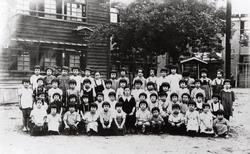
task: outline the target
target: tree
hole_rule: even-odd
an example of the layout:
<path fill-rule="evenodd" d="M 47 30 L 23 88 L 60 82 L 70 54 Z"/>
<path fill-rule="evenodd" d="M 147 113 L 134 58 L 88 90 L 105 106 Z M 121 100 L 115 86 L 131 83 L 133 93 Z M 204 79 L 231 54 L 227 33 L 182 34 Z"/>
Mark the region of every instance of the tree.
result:
<path fill-rule="evenodd" d="M 139 55 L 143 57 L 148 56 L 160 55 L 168 52 L 173 57 L 174 63 L 177 63 L 180 55 L 187 53 L 190 48 L 192 52 L 219 52 L 223 49 L 220 43 L 221 42 L 221 38 L 219 34 L 224 35 L 225 31 L 225 24 L 224 20 L 225 16 L 225 9 L 216 9 L 214 5 L 203 1 L 193 0 L 167 0 L 156 2 L 149 0 L 137 0 L 126 7 L 119 8 L 121 22 L 117 24 L 112 23 L 105 25 L 99 25 L 96 29 L 92 36 L 94 39 L 101 38 L 111 38 L 114 50 L 113 51 L 126 57 L 133 55 Z"/>

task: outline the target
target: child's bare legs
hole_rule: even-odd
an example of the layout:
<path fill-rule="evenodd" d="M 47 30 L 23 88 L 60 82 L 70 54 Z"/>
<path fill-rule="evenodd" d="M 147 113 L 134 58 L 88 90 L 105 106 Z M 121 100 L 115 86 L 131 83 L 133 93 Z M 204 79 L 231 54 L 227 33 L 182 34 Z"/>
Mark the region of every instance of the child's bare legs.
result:
<path fill-rule="evenodd" d="M 23 119 L 23 131 L 29 131 L 29 126 L 28 128 L 29 124 L 30 116 L 31 109 L 27 108 L 28 109 L 22 109 Z"/>

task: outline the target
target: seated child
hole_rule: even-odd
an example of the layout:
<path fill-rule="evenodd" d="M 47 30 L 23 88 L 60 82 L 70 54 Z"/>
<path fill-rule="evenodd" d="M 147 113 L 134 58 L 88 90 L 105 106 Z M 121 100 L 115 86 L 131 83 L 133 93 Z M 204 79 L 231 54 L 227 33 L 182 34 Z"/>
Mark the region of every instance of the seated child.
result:
<path fill-rule="evenodd" d="M 217 112 L 217 116 L 213 123 L 214 133 L 215 131 L 215 137 L 223 137 L 228 138 L 229 128 L 230 128 L 229 126 L 229 122 L 228 120 L 224 118 L 224 111 L 222 110 L 218 110 Z"/>
<path fill-rule="evenodd" d="M 83 118 L 83 119 L 85 123 L 86 131 L 89 137 L 91 135 L 96 135 L 98 132 L 98 123 L 97 121 L 99 117 L 99 114 L 96 112 L 98 107 L 97 104 L 93 103 L 91 103 L 90 106 L 90 111 L 86 112 Z"/>
<path fill-rule="evenodd" d="M 113 135 L 113 129 L 112 124 L 113 120 L 112 113 L 110 110 L 110 103 L 106 101 L 104 102 L 103 102 L 102 106 L 103 110 L 100 113 L 100 132 L 99 130 L 100 135 L 105 136 L 109 135 Z"/>
<path fill-rule="evenodd" d="M 191 100 L 188 104 L 189 110 L 186 112 L 185 119 L 186 128 L 188 135 L 194 137 L 196 135 L 197 135 L 199 128 L 199 115 L 198 111 L 195 110 L 196 106 L 196 103 L 195 102 Z"/>
<path fill-rule="evenodd" d="M 140 133 L 149 133 L 150 121 L 151 115 L 150 111 L 147 110 L 148 105 L 146 101 L 141 101 L 139 104 L 139 108 L 136 112 L 136 121 L 135 125 L 137 129 L 137 132 Z"/>
<path fill-rule="evenodd" d="M 110 92 L 115 92 L 115 90 L 111 88 L 112 86 L 112 81 L 110 80 L 105 80 L 105 89 L 103 91 L 104 97 L 104 101 L 109 101 L 109 96 L 108 96 Z"/>
<path fill-rule="evenodd" d="M 64 131 L 65 134 L 68 135 L 75 135 L 77 134 L 79 129 L 78 125 L 81 119 L 80 120 L 80 115 L 75 110 L 75 104 L 71 104 L 71 102 L 68 106 L 69 110 L 70 111 L 68 111 L 64 114 L 63 121 L 65 126 Z"/>
<path fill-rule="evenodd" d="M 204 112 L 200 113 L 199 117 L 200 123 L 200 131 L 201 135 L 206 137 L 209 136 L 207 137 L 214 135 L 213 128 L 213 116 L 211 112 L 210 111 L 210 105 L 208 103 L 204 103 L 203 106 L 203 111 Z"/>
<path fill-rule="evenodd" d="M 96 103 L 98 107 L 97 112 L 99 112 L 99 114 L 102 110 L 102 105 L 104 101 L 104 97 L 103 93 L 99 93 L 101 92 L 97 93 L 96 98 L 95 104 Z"/>
<path fill-rule="evenodd" d="M 221 103 L 221 99 L 219 95 L 216 94 L 212 95 L 212 99 L 207 102 L 209 103 L 211 107 L 211 111 L 214 117 L 216 117 L 218 109 L 219 110 L 223 110 L 223 105 Z"/>
<path fill-rule="evenodd" d="M 34 136 L 41 135 L 45 135 L 46 131 L 46 126 L 45 121 L 46 123 L 47 114 L 46 110 L 43 108 L 42 107 L 43 101 L 42 99 L 38 99 L 36 102 L 36 108 L 35 108 L 32 110 L 30 115 L 31 119 L 31 135 Z"/>
<path fill-rule="evenodd" d="M 188 103 L 191 99 L 190 95 L 187 93 L 183 93 L 181 97 L 182 98 L 180 104 L 181 109 L 181 113 L 185 115 L 188 110 Z"/>
<path fill-rule="evenodd" d="M 115 108 L 116 102 L 117 104 L 116 97 L 116 93 L 115 92 L 111 92 L 108 94 L 110 105 L 111 105 L 110 109 L 113 113 L 116 109 Z"/>
<path fill-rule="evenodd" d="M 159 134 L 163 131 L 164 121 L 160 113 L 160 109 L 157 107 L 153 107 L 152 110 L 152 115 L 150 120 L 151 126 L 151 132 L 154 134 Z"/>
<path fill-rule="evenodd" d="M 180 111 L 180 105 L 178 104 L 173 104 L 172 107 L 172 113 L 170 115 L 168 120 L 169 124 L 169 133 L 174 135 L 177 134 L 184 134 L 185 132 L 185 128 L 186 130 L 185 126 L 184 117 L 182 113 Z"/>
<path fill-rule="evenodd" d="M 203 99 L 204 101 L 204 95 L 202 93 L 198 93 L 197 92 L 195 101 L 196 103 L 196 110 L 200 113 L 202 113 L 203 109 L 202 106 L 204 103 Z"/>
<path fill-rule="evenodd" d="M 50 113 L 47 117 L 48 129 L 48 134 L 51 135 L 59 135 L 60 125 L 61 127 L 61 122 L 62 122 L 60 114 L 57 113 L 57 106 L 54 104 L 53 103 L 50 107 L 51 112 Z"/>
<path fill-rule="evenodd" d="M 122 103 L 118 103 L 120 102 L 116 103 L 115 108 L 116 109 L 113 115 L 114 115 L 115 129 L 115 134 L 118 135 L 124 135 L 125 133 L 125 128 L 126 114 L 122 109 Z"/>

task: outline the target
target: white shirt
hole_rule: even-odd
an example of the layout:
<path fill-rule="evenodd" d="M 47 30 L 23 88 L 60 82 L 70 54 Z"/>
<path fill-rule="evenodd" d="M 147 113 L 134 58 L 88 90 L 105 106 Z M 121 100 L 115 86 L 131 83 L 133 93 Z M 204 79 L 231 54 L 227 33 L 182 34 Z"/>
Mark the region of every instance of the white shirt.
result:
<path fill-rule="evenodd" d="M 163 77 L 161 76 L 159 77 L 158 77 L 156 82 L 157 84 L 157 89 L 159 90 L 160 87 L 162 83 L 166 82 L 169 83 L 168 77 L 167 76 Z"/>
<path fill-rule="evenodd" d="M 61 89 L 57 88 L 51 88 L 50 90 L 49 88 L 48 94 L 50 98 L 50 102 L 53 102 L 54 101 L 53 96 L 53 94 L 58 93 L 62 96 L 63 93 Z"/>
<path fill-rule="evenodd" d="M 75 89 L 79 91 L 81 90 L 81 85 L 83 81 L 83 78 L 79 75 L 75 75 L 77 76 L 72 75 L 71 77 L 70 75 L 70 79 L 72 79 L 76 81 L 76 85 Z"/>
<path fill-rule="evenodd" d="M 179 82 L 182 78 L 182 75 L 178 74 L 171 74 L 166 77 L 168 77 L 169 85 L 170 83 L 170 88 L 172 92 L 177 92 L 179 88 Z"/>
<path fill-rule="evenodd" d="M 135 99 L 136 102 L 139 102 L 139 96 L 143 91 L 145 94 L 145 90 L 143 89 L 133 89 L 131 92 L 131 94 Z"/>
<path fill-rule="evenodd" d="M 48 130 L 51 131 L 55 131 L 59 132 L 59 127 L 61 120 L 61 118 L 60 114 L 57 114 L 54 116 L 50 114 L 47 116 L 48 128 Z"/>
<path fill-rule="evenodd" d="M 109 101 L 109 96 L 108 96 L 110 92 L 115 92 L 115 90 L 111 88 L 109 89 L 104 89 L 103 91 L 104 97 L 104 101 Z"/>
<path fill-rule="evenodd" d="M 37 88 L 38 87 L 37 80 L 37 79 L 42 77 L 43 79 L 43 76 L 39 75 L 37 75 L 33 74 L 30 78 L 30 83 L 32 84 L 32 88 L 33 90 Z"/>
<path fill-rule="evenodd" d="M 20 97 L 21 98 L 20 103 L 22 108 L 32 108 L 33 106 L 33 93 L 32 89 L 28 88 L 22 88 L 18 90 L 18 94 Z"/>
<path fill-rule="evenodd" d="M 152 82 L 156 84 L 157 80 L 157 78 L 158 77 L 154 76 L 155 77 L 149 76 L 146 81 L 147 81 L 147 83 L 151 81 Z"/>
<path fill-rule="evenodd" d="M 41 109 L 35 108 L 37 109 L 33 109 L 31 112 L 30 117 L 33 117 L 35 124 L 40 123 L 44 123 L 44 119 L 47 115 L 47 113 L 45 109 L 43 108 L 39 108 Z"/>

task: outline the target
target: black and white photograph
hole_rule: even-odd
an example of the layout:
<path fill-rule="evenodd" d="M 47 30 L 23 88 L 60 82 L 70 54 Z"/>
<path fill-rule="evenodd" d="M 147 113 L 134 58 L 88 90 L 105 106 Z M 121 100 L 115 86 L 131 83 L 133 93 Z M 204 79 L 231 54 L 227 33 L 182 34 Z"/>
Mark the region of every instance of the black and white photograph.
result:
<path fill-rule="evenodd" d="M 151 154 L 250 154 L 250 10 L 250 0 L 0 0 L 0 134 L 0 154 Z"/>

